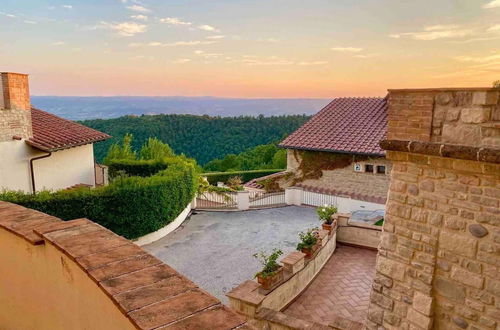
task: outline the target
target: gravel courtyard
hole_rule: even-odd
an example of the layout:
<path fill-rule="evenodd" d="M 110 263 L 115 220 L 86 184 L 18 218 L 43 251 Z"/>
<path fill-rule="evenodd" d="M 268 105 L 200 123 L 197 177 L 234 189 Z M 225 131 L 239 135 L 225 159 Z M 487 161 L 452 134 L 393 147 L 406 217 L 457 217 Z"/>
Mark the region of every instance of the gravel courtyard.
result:
<path fill-rule="evenodd" d="M 199 212 L 193 215 L 179 228 L 164 238 L 143 247 L 148 251 L 189 278 L 201 287 L 226 303 L 225 293 L 242 282 L 253 277 L 260 268 L 259 262 L 252 255 L 262 250 L 268 252 L 275 248 L 280 248 L 286 254 L 294 250 L 299 240 L 298 233 L 321 225 L 313 208 L 289 206 L 288 207 L 238 212 Z"/>

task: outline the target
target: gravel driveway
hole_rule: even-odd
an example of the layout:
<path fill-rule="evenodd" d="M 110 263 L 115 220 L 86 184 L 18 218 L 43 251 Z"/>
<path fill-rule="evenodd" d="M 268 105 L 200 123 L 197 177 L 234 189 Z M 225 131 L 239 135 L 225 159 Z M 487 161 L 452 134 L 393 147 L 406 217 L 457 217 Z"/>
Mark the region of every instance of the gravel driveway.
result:
<path fill-rule="evenodd" d="M 290 206 L 279 208 L 238 212 L 200 212 L 191 216 L 182 226 L 162 239 L 142 247 L 189 278 L 201 287 L 226 303 L 225 293 L 245 280 L 252 279 L 255 273 L 259 271 L 261 264 L 251 256 L 262 250 L 268 252 L 275 248 L 281 248 L 285 255 L 294 250 L 299 240 L 298 233 L 321 225 L 313 208 Z"/>

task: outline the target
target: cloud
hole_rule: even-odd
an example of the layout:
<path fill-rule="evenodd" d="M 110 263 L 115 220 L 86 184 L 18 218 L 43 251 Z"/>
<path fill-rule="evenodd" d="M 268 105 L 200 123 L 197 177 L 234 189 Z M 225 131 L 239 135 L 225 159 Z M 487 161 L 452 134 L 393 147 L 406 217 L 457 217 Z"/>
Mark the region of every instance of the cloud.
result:
<path fill-rule="evenodd" d="M 224 54 L 220 53 L 207 53 L 204 51 L 200 50 L 196 50 L 194 53 L 199 56 L 204 57 L 202 58 L 209 59 L 218 58 L 224 56 Z"/>
<path fill-rule="evenodd" d="M 207 36 L 206 39 L 214 40 L 218 40 L 226 38 L 226 36 L 222 35 L 215 35 L 211 36 Z"/>
<path fill-rule="evenodd" d="M 138 61 L 143 60 L 153 61 L 155 58 L 152 56 L 141 55 L 137 55 L 135 56 L 129 57 L 130 60 Z"/>
<path fill-rule="evenodd" d="M 130 17 L 133 19 L 142 21 L 146 21 L 148 20 L 148 16 L 139 14 L 140 15 L 131 15 Z"/>
<path fill-rule="evenodd" d="M 143 33 L 147 31 L 147 25 L 141 24 L 134 22 L 111 23 L 105 22 L 101 22 L 101 25 L 105 28 L 115 31 L 118 34 L 122 36 L 133 36 L 136 34 Z"/>
<path fill-rule="evenodd" d="M 68 9 L 72 9 L 74 7 L 71 5 L 62 5 L 62 8 Z"/>
<path fill-rule="evenodd" d="M 389 37 L 397 39 L 407 37 L 416 40 L 429 41 L 441 39 L 452 38 L 460 38 L 473 35 L 474 31 L 470 29 L 464 29 L 457 25 L 435 25 L 431 26 L 424 27 L 422 31 L 415 32 L 411 32 L 395 34 L 391 34 Z"/>
<path fill-rule="evenodd" d="M 65 42 L 61 41 L 55 41 L 57 42 L 53 42 L 52 45 L 56 46 L 60 46 L 65 44 Z"/>
<path fill-rule="evenodd" d="M 298 62 L 297 65 L 302 66 L 312 66 L 325 65 L 329 63 L 330 62 L 324 61 L 304 61 L 302 62 Z"/>
<path fill-rule="evenodd" d="M 273 43 L 277 42 L 277 39 L 273 38 L 261 38 L 256 40 L 259 42 L 266 42 Z"/>
<path fill-rule="evenodd" d="M 500 8 L 500 0 L 493 0 L 483 5 L 482 8 L 485 9 Z"/>
<path fill-rule="evenodd" d="M 132 47 L 140 47 L 144 46 L 155 47 L 169 47 L 188 46 L 208 45 L 211 44 L 216 43 L 216 41 L 181 41 L 166 43 L 164 43 L 156 41 L 157 42 L 141 43 L 131 43 L 127 46 Z"/>
<path fill-rule="evenodd" d="M 500 60 L 500 53 L 495 53 L 497 54 L 486 56 L 459 56 L 453 58 L 456 60 L 462 62 L 483 63 L 495 62 Z"/>
<path fill-rule="evenodd" d="M 486 30 L 489 32 L 495 32 L 500 31 L 500 24 L 496 24 L 496 25 L 491 26 Z"/>
<path fill-rule="evenodd" d="M 192 61 L 190 60 L 192 59 L 182 58 L 184 59 L 179 59 L 172 61 L 172 63 L 177 64 L 184 64 Z"/>
<path fill-rule="evenodd" d="M 140 5 L 136 5 L 138 4 L 134 5 L 128 6 L 126 8 L 129 10 L 134 11 L 140 13 L 148 13 L 152 10 L 150 10 Z"/>
<path fill-rule="evenodd" d="M 11 18 L 16 18 L 17 16 L 13 14 L 2 12 L 0 12 L 0 15 L 5 16 Z"/>
<path fill-rule="evenodd" d="M 29 24 L 37 24 L 37 22 L 36 21 L 28 20 L 24 20 L 24 23 Z"/>
<path fill-rule="evenodd" d="M 380 54 L 372 53 L 370 54 L 360 54 L 354 55 L 354 57 L 359 58 L 365 59 L 368 58 L 374 57 Z"/>
<path fill-rule="evenodd" d="M 189 26 L 193 24 L 190 22 L 182 21 L 181 19 L 174 17 L 167 17 L 159 20 L 162 23 L 164 23 L 172 25 Z"/>
<path fill-rule="evenodd" d="M 355 53 L 360 52 L 364 49 L 363 48 L 351 47 L 332 47 L 331 50 L 339 52 L 348 52 Z"/>
<path fill-rule="evenodd" d="M 208 25 L 204 24 L 206 25 L 200 25 L 199 24 L 198 29 L 205 31 L 214 32 L 220 32 L 220 30 L 212 26 Z"/>

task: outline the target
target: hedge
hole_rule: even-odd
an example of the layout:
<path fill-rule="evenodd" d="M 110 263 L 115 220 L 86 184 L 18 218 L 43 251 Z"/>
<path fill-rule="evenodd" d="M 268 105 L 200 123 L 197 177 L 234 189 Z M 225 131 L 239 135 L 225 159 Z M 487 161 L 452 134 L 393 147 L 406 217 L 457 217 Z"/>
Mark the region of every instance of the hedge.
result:
<path fill-rule="evenodd" d="M 123 173 L 129 176 L 133 176 L 148 177 L 154 175 L 160 171 L 167 169 L 169 163 L 165 160 L 113 160 L 108 163 L 109 175 L 112 179 L 116 177 Z"/>
<path fill-rule="evenodd" d="M 284 169 L 267 169 L 263 170 L 253 170 L 245 171 L 223 172 L 202 173 L 201 175 L 206 177 L 210 184 L 215 185 L 219 182 L 223 182 L 226 183 L 229 178 L 237 176 L 241 177 L 243 182 L 245 183 L 254 179 L 258 178 L 272 174 L 284 171 Z"/>
<path fill-rule="evenodd" d="M 175 157 L 164 161 L 168 168 L 150 177 L 125 177 L 116 179 L 109 186 L 92 189 L 84 188 L 55 192 L 43 191 L 34 195 L 21 192 L 6 192 L 0 193 L 0 200 L 16 203 L 66 220 L 81 218 L 87 218 L 104 226 L 112 231 L 129 239 L 134 239 L 155 231 L 172 222 L 193 199 L 197 190 L 198 180 L 198 173 L 194 164 L 179 157 Z"/>

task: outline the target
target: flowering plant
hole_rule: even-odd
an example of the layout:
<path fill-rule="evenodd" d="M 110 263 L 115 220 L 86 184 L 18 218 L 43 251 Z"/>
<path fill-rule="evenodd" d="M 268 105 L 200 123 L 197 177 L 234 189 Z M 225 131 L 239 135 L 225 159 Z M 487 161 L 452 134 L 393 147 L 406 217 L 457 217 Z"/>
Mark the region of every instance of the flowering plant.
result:
<path fill-rule="evenodd" d="M 320 206 L 316 209 L 316 210 L 320 220 L 324 221 L 328 224 L 332 224 L 332 218 L 331 220 L 332 215 L 336 214 L 338 210 L 338 208 L 332 205 L 324 204 L 326 205 Z"/>

